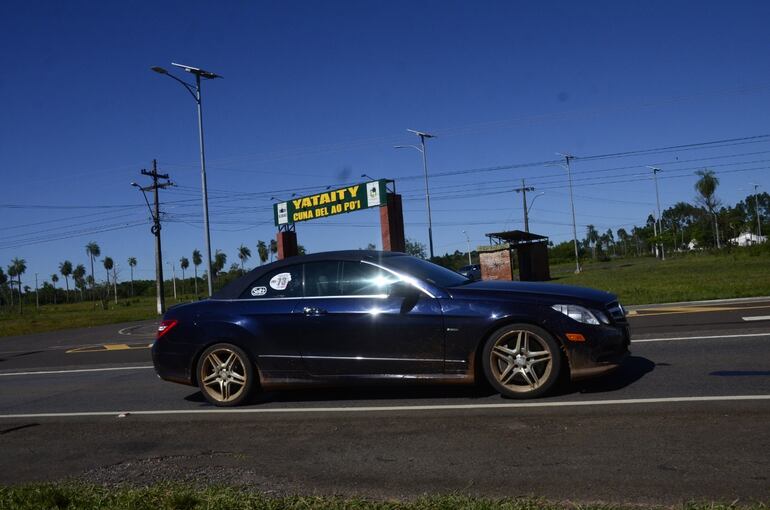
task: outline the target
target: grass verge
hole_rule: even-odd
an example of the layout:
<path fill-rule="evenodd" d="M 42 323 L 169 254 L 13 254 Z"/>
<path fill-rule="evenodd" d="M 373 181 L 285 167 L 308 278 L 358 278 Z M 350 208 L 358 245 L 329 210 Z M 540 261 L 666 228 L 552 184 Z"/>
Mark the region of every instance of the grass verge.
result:
<path fill-rule="evenodd" d="M 585 262 L 581 274 L 574 274 L 574 263 L 555 264 L 551 266 L 552 282 L 597 288 L 617 294 L 625 305 L 762 296 L 770 295 L 770 244 L 746 248 L 733 248 L 718 253 L 706 252 L 691 254 L 678 254 L 663 261 L 650 257 L 634 257 L 614 259 L 608 262 Z M 39 311 L 27 303 L 23 316 L 16 311 L 0 311 L 0 337 L 135 321 L 156 318 L 154 297 L 119 299 L 119 304 L 110 303 L 105 311 L 98 303 L 87 302 L 40 306 Z M 193 295 L 177 300 L 167 297 L 167 306 L 194 299 Z"/>
<path fill-rule="evenodd" d="M 705 253 L 671 257 L 664 261 L 649 257 L 615 259 L 608 262 L 585 263 L 581 274 L 574 274 L 574 263 L 551 266 L 553 282 L 597 288 L 617 294 L 625 305 L 762 296 L 770 295 L 770 252 L 766 250 L 733 250 L 732 252 L 719 254 Z"/>
<path fill-rule="evenodd" d="M 664 508 L 657 506 L 555 503 L 540 499 L 527 498 L 489 499 L 450 495 L 446 496 L 430 496 L 411 501 L 381 501 L 352 498 L 294 496 L 290 497 L 274 497 L 254 492 L 224 487 L 200 489 L 171 485 L 166 485 L 143 488 L 108 488 L 97 486 L 74 484 L 40 484 L 24 486 L 0 488 L 0 510 L 54 509 L 89 510 L 97 509 L 166 510 L 224 509 L 231 510 L 250 509 L 279 510 L 450 510 L 454 509 L 483 510 L 568 510 L 652 509 Z M 738 508 L 733 504 L 708 503 L 686 503 L 675 507 L 682 510 L 725 510 Z M 738 506 L 740 508 L 766 510 L 768 506 L 759 503 Z"/>

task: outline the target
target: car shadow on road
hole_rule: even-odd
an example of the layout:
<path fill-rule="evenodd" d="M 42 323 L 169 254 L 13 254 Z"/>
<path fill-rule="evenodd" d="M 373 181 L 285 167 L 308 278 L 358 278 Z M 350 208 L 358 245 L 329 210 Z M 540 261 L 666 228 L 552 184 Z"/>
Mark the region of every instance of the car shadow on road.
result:
<path fill-rule="evenodd" d="M 474 385 L 468 386 L 402 383 L 386 385 L 365 384 L 356 386 L 326 387 L 317 387 L 260 393 L 251 400 L 250 404 L 255 405 L 277 403 L 320 402 L 333 402 L 337 404 L 347 401 L 393 401 L 404 400 L 412 403 L 423 400 L 428 404 L 436 404 L 435 400 L 486 399 L 494 398 L 498 393 L 484 381 Z M 581 393 L 603 393 L 614 392 L 633 384 L 655 368 L 655 363 L 645 357 L 631 356 L 625 360 L 619 369 L 612 373 L 596 379 L 575 382 L 563 381 L 544 398 Z M 198 391 L 185 397 L 188 402 L 207 403 L 202 393 Z M 498 397 L 505 401 L 512 401 Z"/>
<path fill-rule="evenodd" d="M 655 369 L 656 364 L 647 358 L 638 356 L 629 356 L 618 369 L 611 373 L 599 378 L 573 382 L 567 382 L 560 384 L 558 388 L 554 394 L 565 395 L 579 393 L 607 393 L 617 391 L 633 384 Z"/>

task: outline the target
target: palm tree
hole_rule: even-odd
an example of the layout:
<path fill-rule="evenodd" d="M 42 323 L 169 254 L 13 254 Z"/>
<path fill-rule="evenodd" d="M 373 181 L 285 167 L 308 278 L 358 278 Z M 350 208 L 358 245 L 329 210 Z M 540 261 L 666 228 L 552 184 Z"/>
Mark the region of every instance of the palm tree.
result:
<path fill-rule="evenodd" d="M 59 270 L 61 274 L 65 277 L 65 281 L 66 289 L 65 300 L 68 301 L 68 294 L 69 290 L 68 281 L 69 276 L 72 274 L 73 268 L 72 263 L 68 259 L 59 264 Z"/>
<path fill-rule="evenodd" d="M 260 239 L 257 244 L 257 250 L 260 261 L 260 264 L 264 264 L 269 259 L 269 254 L 267 246 L 265 242 Z"/>
<path fill-rule="evenodd" d="M 596 259 L 596 245 L 599 240 L 599 236 L 598 232 L 594 226 L 595 225 L 587 225 L 586 242 L 592 247 L 593 253 L 593 258 Z"/>
<path fill-rule="evenodd" d="M 3 272 L 2 268 L 0 266 L 0 289 L 4 289 L 7 283 L 8 279 L 7 275 Z"/>
<path fill-rule="evenodd" d="M 137 259 L 134 257 L 130 257 L 128 258 L 128 262 L 130 269 L 130 278 L 131 282 L 130 289 L 131 295 L 133 298 L 134 293 L 133 280 L 133 274 L 134 268 L 137 264 Z"/>
<path fill-rule="evenodd" d="M 211 276 L 216 276 L 224 267 L 227 261 L 227 257 L 225 253 L 217 249 L 215 253 L 214 261 L 212 269 L 213 275 Z"/>
<path fill-rule="evenodd" d="M 106 271 L 107 277 L 106 296 L 109 301 L 110 274 L 110 271 L 114 265 L 113 259 L 110 257 L 105 257 L 103 260 L 103 265 Z"/>
<path fill-rule="evenodd" d="M 90 279 L 91 294 L 92 302 L 95 298 L 95 291 L 94 262 L 95 258 L 99 257 L 101 252 L 99 245 L 95 242 L 91 242 L 86 245 L 86 252 L 90 259 L 91 267 L 91 281 Z M 96 305 L 94 300 L 94 310 Z"/>
<path fill-rule="evenodd" d="M 251 250 L 247 247 L 242 244 L 238 249 L 238 257 L 240 260 L 241 268 L 241 272 L 245 271 L 244 270 L 244 264 L 251 256 Z"/>
<path fill-rule="evenodd" d="M 714 219 L 714 229 L 717 249 L 721 248 L 717 218 L 717 209 L 721 203 L 715 196 L 715 191 L 719 184 L 719 180 L 712 170 L 705 169 L 694 172 L 700 177 L 695 184 L 695 188 L 698 194 L 696 198 L 696 202 L 705 207 L 712 215 Z"/>
<path fill-rule="evenodd" d="M 59 280 L 58 275 L 55 273 L 51 275 L 52 284 L 53 288 L 54 304 L 57 304 L 56 295 L 56 284 Z"/>
<path fill-rule="evenodd" d="M 180 260 L 180 267 L 182 271 L 182 293 L 184 296 L 185 292 L 185 270 L 190 267 L 189 266 L 189 260 L 185 257 L 181 257 Z"/>
<path fill-rule="evenodd" d="M 270 257 L 271 263 L 273 260 L 273 256 L 277 253 L 278 249 L 277 242 L 275 239 L 271 239 L 269 245 Z"/>
<path fill-rule="evenodd" d="M 22 290 L 21 275 L 25 272 L 27 268 L 25 259 L 14 258 L 11 262 L 11 266 L 9 268 L 9 275 L 11 272 L 10 270 L 12 266 L 14 275 L 18 278 L 19 294 L 19 306 L 20 314 L 24 313 L 23 312 L 22 297 Z"/>
<path fill-rule="evenodd" d="M 195 291 L 196 299 L 198 296 L 198 285 L 197 268 L 202 262 L 202 258 L 201 254 L 199 250 L 195 249 L 192 254 L 192 260 L 194 267 L 194 275 Z"/>
<path fill-rule="evenodd" d="M 86 273 L 86 269 L 82 264 L 78 264 L 73 271 L 72 275 L 75 282 L 76 287 L 78 287 L 80 291 L 81 297 L 81 302 L 83 299 L 83 293 L 86 281 L 84 279 Z"/>

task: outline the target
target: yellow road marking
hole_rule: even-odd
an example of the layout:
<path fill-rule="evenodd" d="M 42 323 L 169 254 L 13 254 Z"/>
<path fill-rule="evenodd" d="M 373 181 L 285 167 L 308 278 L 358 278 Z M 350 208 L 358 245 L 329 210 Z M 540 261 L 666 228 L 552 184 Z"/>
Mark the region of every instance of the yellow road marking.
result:
<path fill-rule="evenodd" d="M 65 351 L 66 354 L 92 352 L 103 352 L 125 350 L 150 349 L 153 344 L 129 344 L 121 343 L 119 344 L 102 344 L 79 347 Z"/>
<path fill-rule="evenodd" d="M 698 313 L 729 311 L 757 309 L 763 309 L 770 308 L 770 305 L 761 305 L 759 306 L 689 306 L 650 308 L 639 310 L 635 310 L 628 313 L 629 316 L 645 317 L 663 315 Z"/>

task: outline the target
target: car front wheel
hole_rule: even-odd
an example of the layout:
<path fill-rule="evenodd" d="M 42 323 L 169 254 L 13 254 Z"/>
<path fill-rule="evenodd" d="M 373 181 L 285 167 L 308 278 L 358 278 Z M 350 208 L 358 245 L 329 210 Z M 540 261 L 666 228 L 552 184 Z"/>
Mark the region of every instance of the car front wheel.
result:
<path fill-rule="evenodd" d="M 225 343 L 213 345 L 206 349 L 200 357 L 197 368 L 198 382 L 199 387 L 205 398 L 211 403 L 217 406 L 228 407 L 239 405 L 247 400 L 254 386 L 255 370 L 246 353 L 237 346 Z"/>
<path fill-rule="evenodd" d="M 504 327 L 492 334 L 485 344 L 482 356 L 485 375 L 490 384 L 504 396 L 519 399 L 539 397 L 550 390 L 558 378 L 562 363 L 559 346 L 550 334 L 541 328 L 527 324 L 512 324 Z"/>

